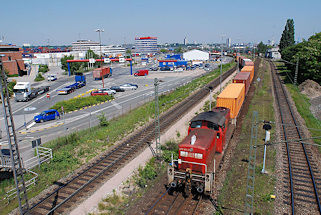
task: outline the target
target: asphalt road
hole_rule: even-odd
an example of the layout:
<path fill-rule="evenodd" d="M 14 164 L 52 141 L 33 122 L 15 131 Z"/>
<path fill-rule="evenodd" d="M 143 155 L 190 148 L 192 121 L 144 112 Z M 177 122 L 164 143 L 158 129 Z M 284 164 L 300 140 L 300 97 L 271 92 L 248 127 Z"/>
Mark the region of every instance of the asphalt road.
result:
<path fill-rule="evenodd" d="M 59 101 L 69 99 L 96 88 L 102 88 L 102 80 L 93 80 L 92 71 L 86 74 L 87 85 L 68 95 L 58 95 L 55 90 L 74 83 L 74 77 L 59 78 L 58 80 L 50 83 L 50 99 L 48 100 L 44 94 L 28 102 L 17 102 L 11 100 L 12 111 L 14 116 L 14 120 L 21 157 L 25 160 L 35 156 L 31 146 L 31 141 L 40 137 L 43 143 L 76 131 L 94 126 L 99 123 L 98 117 L 102 112 L 109 120 L 125 113 L 149 101 L 154 99 L 154 78 L 161 80 L 159 87 L 159 92 L 168 91 L 187 83 L 206 72 L 202 69 L 189 71 L 185 71 L 182 73 L 164 73 L 157 71 L 154 72 L 150 71 L 149 75 L 145 77 L 139 77 L 131 76 L 129 67 L 124 68 L 119 65 L 113 65 L 113 74 L 111 77 L 104 79 L 105 88 L 130 82 L 139 86 L 137 90 L 133 90 L 122 92 L 118 92 L 115 96 L 115 100 L 89 108 L 75 112 L 69 113 L 57 120 L 40 123 L 33 123 L 33 117 L 53 105 Z M 7 148 L 6 143 L 6 132 L 2 133 L 3 138 L 1 143 L 3 148 Z M 5 131 L 3 115 L 1 110 L 0 126 L 1 130 Z M 137 70 L 151 67 L 151 65 L 145 66 L 134 66 L 133 73 Z M 23 111 L 27 107 L 35 107 L 34 111 Z M 221 64 L 211 64 L 211 70 L 212 70 Z M 28 126 L 28 131 L 24 125 L 25 120 Z M 228 60 L 222 63 L 228 62 Z"/>

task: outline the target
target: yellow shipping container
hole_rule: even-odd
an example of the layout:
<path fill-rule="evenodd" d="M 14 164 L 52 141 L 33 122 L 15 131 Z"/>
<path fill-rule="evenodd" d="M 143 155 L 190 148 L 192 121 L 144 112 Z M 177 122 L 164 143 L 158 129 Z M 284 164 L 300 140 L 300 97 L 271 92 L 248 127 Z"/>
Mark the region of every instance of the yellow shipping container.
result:
<path fill-rule="evenodd" d="M 250 72 L 251 73 L 251 77 L 250 75 L 251 78 L 250 78 L 251 84 L 254 76 L 254 66 L 244 66 L 241 71 L 242 72 Z"/>
<path fill-rule="evenodd" d="M 225 88 L 217 98 L 217 101 L 216 106 L 219 107 L 225 107 L 230 109 L 230 115 L 231 119 L 236 119 L 242 106 L 244 100 L 245 90 L 245 85 L 242 83 L 231 83 Z"/>

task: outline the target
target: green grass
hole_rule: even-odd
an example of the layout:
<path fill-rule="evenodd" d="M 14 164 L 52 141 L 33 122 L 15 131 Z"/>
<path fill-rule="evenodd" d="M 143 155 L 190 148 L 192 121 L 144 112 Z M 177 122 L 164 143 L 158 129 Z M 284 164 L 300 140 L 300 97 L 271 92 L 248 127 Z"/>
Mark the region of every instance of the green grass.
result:
<path fill-rule="evenodd" d="M 74 98 L 67 100 L 65 100 L 58 102 L 54 105 L 49 108 L 50 109 L 62 110 L 61 109 L 62 105 L 63 107 L 65 112 L 68 112 L 81 109 L 82 108 L 88 107 L 94 105 L 102 103 L 100 102 L 105 102 L 113 99 L 113 96 L 109 95 L 101 95 L 97 96 L 90 96 L 84 97 Z"/>
<path fill-rule="evenodd" d="M 90 129 L 79 131 L 63 137 L 60 137 L 42 145 L 53 150 L 53 159 L 50 163 L 42 164 L 40 168 L 33 169 L 33 171 L 39 174 L 37 181 L 37 186 L 31 188 L 28 192 L 28 198 L 36 197 L 35 196 L 61 178 L 66 176 L 73 171 L 93 158 L 109 148 L 117 141 L 122 139 L 136 129 L 142 127 L 153 117 L 155 112 L 154 101 L 152 101 L 118 118 L 116 118 L 110 121 L 108 126 L 97 126 Z M 220 74 L 220 69 L 218 69 L 205 76 L 199 78 L 186 85 L 181 87 L 167 95 L 160 96 L 159 103 L 164 105 L 160 107 L 160 112 L 163 112 L 185 98 L 193 91 L 203 86 Z M 7 214 L 19 205 L 16 200 L 10 202 L 9 204 L 3 200 L 5 193 L 10 187 L 14 187 L 13 180 L 6 180 L 1 182 L 0 199 L 0 214 Z M 234 66 L 235 62 L 233 62 L 223 66 L 223 72 Z M 57 109 L 61 107 L 59 103 Z M 66 107 L 64 106 L 65 111 L 67 111 Z M 77 105 L 77 102 L 73 104 Z"/>
<path fill-rule="evenodd" d="M 287 82 L 286 86 L 289 91 L 298 111 L 304 120 L 307 127 L 309 128 L 313 128 L 314 129 L 310 129 L 310 132 L 313 137 L 320 136 L 321 125 L 321 121 L 314 117 L 309 108 L 311 105 L 309 101 L 309 98 L 305 95 L 301 94 L 298 87 L 293 85 L 290 81 L 287 81 Z M 284 64 L 285 63 L 276 63 L 278 69 L 281 74 L 283 80 L 288 80 L 288 78 L 285 72 L 289 72 Z M 314 139 L 315 143 L 320 145 L 321 143 L 321 139 Z M 321 147 L 318 147 L 320 152 L 321 152 Z"/>
<path fill-rule="evenodd" d="M 33 80 L 37 82 L 44 80 L 46 79 L 41 75 L 43 74 L 39 73 L 38 73 L 37 77 Z"/>
<path fill-rule="evenodd" d="M 244 211 L 244 203 L 246 191 L 247 175 L 248 163 L 243 161 L 249 159 L 249 151 L 250 137 L 249 133 L 251 132 L 253 111 L 258 111 L 259 115 L 259 120 L 274 120 L 273 101 L 270 86 L 271 85 L 269 69 L 260 69 L 258 76 L 261 80 L 258 84 L 254 79 L 253 85 L 254 83 L 256 87 L 256 91 L 253 97 L 247 114 L 243 121 L 242 128 L 235 152 L 234 152 L 231 169 L 228 173 L 222 189 L 218 198 L 218 202 L 219 208 L 228 208 L 223 210 L 223 213 L 234 214 L 238 214 L 242 211 Z M 254 205 L 255 207 L 254 212 L 260 214 L 273 214 L 273 201 L 268 197 L 274 192 L 275 180 L 274 174 L 275 158 L 275 151 L 274 147 L 268 147 L 267 152 L 266 169 L 269 174 L 261 174 L 263 159 L 263 147 L 257 148 L 256 169 L 254 192 Z M 258 125 L 258 144 L 262 144 L 264 143 L 262 139 L 265 137 L 265 130 L 262 129 L 263 124 L 262 123 Z M 274 136 L 274 127 L 271 133 L 272 139 Z"/>

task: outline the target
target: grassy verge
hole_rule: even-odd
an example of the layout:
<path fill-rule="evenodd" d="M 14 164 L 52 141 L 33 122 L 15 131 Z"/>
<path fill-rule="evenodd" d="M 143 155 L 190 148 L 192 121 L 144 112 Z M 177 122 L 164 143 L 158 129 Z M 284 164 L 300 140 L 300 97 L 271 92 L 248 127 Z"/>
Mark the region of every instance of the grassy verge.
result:
<path fill-rule="evenodd" d="M 44 144 L 44 146 L 53 149 L 53 160 L 49 163 L 44 164 L 39 168 L 33 169 L 39 176 L 37 180 L 37 186 L 31 188 L 28 192 L 28 197 L 29 199 L 35 196 L 58 180 L 67 175 L 96 156 L 114 145 L 116 141 L 123 139 L 127 135 L 132 132 L 137 128 L 143 126 L 155 114 L 154 102 L 150 102 L 138 108 L 119 118 L 114 119 L 110 121 L 108 126 L 99 126 L 89 129 L 73 133 L 67 136 L 57 138 L 57 139 Z M 193 91 L 203 86 L 220 74 L 220 68 L 206 75 L 201 77 L 184 86 L 178 88 L 170 94 L 160 96 L 159 103 L 164 105 L 160 106 L 160 112 L 164 112 L 169 108 L 185 98 Z M 18 206 L 18 202 L 16 200 L 8 203 L 3 199 L 7 190 L 14 188 L 14 184 L 13 180 L 6 180 L 1 182 L 0 187 L 0 214 L 6 214 Z M 234 66 L 235 62 L 233 62 L 223 66 L 223 71 L 226 71 Z"/>
<path fill-rule="evenodd" d="M 221 209 L 217 214 L 238 214 L 243 213 L 245 207 L 244 204 L 246 192 L 248 162 L 246 162 L 249 158 L 250 133 L 251 133 L 253 111 L 258 111 L 259 115 L 259 120 L 274 120 L 273 101 L 271 87 L 271 82 L 269 68 L 267 63 L 263 61 L 260 66 L 258 77 L 260 78 L 260 82 L 258 83 L 254 80 L 253 84 L 255 84 L 256 90 L 252 100 L 247 114 L 243 121 L 242 129 L 231 163 L 232 163 L 231 168 L 227 175 L 226 179 L 218 197 L 218 204 Z M 273 193 L 276 180 L 274 175 L 275 159 L 276 152 L 274 147 L 268 147 L 267 151 L 266 168 L 267 174 L 261 174 L 263 159 L 263 147 L 257 148 L 255 177 L 254 212 L 257 214 L 273 214 L 273 202 L 270 197 Z M 262 123 L 258 125 L 258 144 L 262 144 L 264 143 L 262 139 L 265 138 L 265 130 L 262 129 L 263 124 Z M 272 140 L 273 142 L 274 127 L 271 133 Z"/>
<path fill-rule="evenodd" d="M 276 65 L 281 76 L 284 81 L 285 79 L 287 89 L 288 89 L 295 104 L 297 109 L 301 116 L 304 120 L 308 128 L 312 128 L 314 129 L 310 129 L 310 132 L 313 137 L 320 136 L 321 125 L 321 121 L 314 117 L 314 116 L 311 112 L 310 108 L 311 104 L 310 105 L 309 98 L 305 95 L 301 94 L 298 87 L 293 85 L 289 79 L 290 78 L 286 75 L 289 71 L 284 64 L 284 63 L 277 62 Z M 320 145 L 321 145 L 321 139 L 314 139 L 314 142 Z M 321 152 L 321 147 L 319 147 L 319 151 Z"/>
<path fill-rule="evenodd" d="M 54 105 L 49 108 L 49 109 L 53 109 L 60 110 L 63 105 L 63 107 L 65 112 L 68 112 L 81 109 L 82 108 L 88 107 L 94 105 L 102 103 L 100 102 L 105 102 L 113 99 L 113 96 L 109 95 L 101 95 L 97 96 L 91 96 L 75 98 L 72 98 L 68 100 L 65 100 L 58 102 Z"/>
<path fill-rule="evenodd" d="M 166 173 L 166 169 L 167 165 L 165 165 L 171 161 L 171 154 L 173 154 L 173 158 L 176 159 L 178 158 L 178 143 L 170 141 L 160 147 L 162 148 L 163 160 L 164 162 L 161 163 L 153 158 L 149 160 L 147 164 L 143 167 L 141 167 L 137 170 L 135 175 L 130 178 L 126 183 L 131 187 L 135 186 L 135 196 L 139 198 L 134 198 L 131 196 L 125 195 L 122 193 L 117 194 L 114 189 L 112 196 L 111 194 L 106 198 L 101 201 L 98 206 L 99 214 L 125 214 L 128 207 L 137 204 L 138 201 L 140 201 L 140 197 L 143 197 L 147 192 L 151 192 L 152 185 L 157 183 Z"/>

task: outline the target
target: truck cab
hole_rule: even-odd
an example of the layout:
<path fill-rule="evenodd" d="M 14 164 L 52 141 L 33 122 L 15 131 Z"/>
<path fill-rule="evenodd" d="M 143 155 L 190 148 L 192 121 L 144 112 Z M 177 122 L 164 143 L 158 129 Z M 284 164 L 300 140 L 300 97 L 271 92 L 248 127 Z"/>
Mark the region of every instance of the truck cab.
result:
<path fill-rule="evenodd" d="M 16 82 L 18 83 L 14 86 L 13 90 L 15 98 L 15 101 L 29 101 L 31 99 L 30 96 L 32 92 L 31 89 L 30 83 L 28 82 Z"/>

